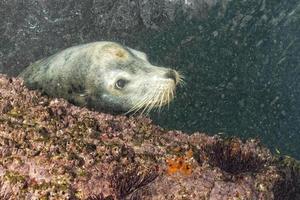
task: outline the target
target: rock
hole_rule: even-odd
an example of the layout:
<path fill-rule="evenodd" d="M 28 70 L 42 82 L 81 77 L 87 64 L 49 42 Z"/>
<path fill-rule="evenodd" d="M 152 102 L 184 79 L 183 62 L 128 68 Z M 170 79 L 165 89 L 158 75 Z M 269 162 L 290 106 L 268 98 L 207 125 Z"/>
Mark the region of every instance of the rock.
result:
<path fill-rule="evenodd" d="M 51 1 L 38 0 L 20 1 L 5 1 L 0 1 L 0 31 L 1 35 L 0 40 L 0 72 L 12 75 L 17 75 L 27 66 L 31 63 L 41 58 L 46 57 L 62 49 L 79 44 L 100 40 L 110 40 L 123 42 L 126 41 L 136 41 L 136 37 L 141 30 L 156 30 L 161 29 L 167 24 L 174 21 L 176 12 L 182 11 L 186 14 L 186 18 L 202 18 L 206 16 L 209 9 L 216 4 L 217 0 L 206 0 L 200 1 L 190 0 L 186 2 L 179 0 L 168 1 L 170 0 L 140 1 L 136 0 L 126 1 L 122 0 L 118 1 L 88 0 L 84 1 L 55 0 Z"/>
<path fill-rule="evenodd" d="M 244 142 L 237 138 L 222 138 L 218 136 L 209 136 L 202 133 L 195 133 L 190 136 L 179 131 L 167 131 L 153 124 L 149 118 L 142 116 L 128 116 L 113 115 L 95 112 L 74 106 L 62 99 L 53 99 L 42 96 L 38 91 L 31 91 L 24 87 L 22 80 L 0 75 L 0 199 L 235 199 L 300 199 L 300 163 L 292 158 L 274 156 L 256 140 L 251 139 Z M 7 109 L 1 109 L 8 105 Z"/>

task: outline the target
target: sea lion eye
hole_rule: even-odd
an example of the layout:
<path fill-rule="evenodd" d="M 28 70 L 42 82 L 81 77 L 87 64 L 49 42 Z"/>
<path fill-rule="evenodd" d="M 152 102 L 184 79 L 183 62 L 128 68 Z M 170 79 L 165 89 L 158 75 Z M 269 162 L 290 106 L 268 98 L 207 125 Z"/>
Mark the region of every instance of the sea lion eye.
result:
<path fill-rule="evenodd" d="M 117 80 L 117 82 L 115 83 L 115 87 L 118 89 L 123 89 L 127 83 L 129 81 L 122 79 L 121 79 Z"/>

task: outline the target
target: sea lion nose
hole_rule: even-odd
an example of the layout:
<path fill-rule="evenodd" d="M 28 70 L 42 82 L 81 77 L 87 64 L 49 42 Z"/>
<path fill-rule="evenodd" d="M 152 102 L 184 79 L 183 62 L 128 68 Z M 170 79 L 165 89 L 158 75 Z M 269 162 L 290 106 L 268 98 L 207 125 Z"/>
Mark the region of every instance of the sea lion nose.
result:
<path fill-rule="evenodd" d="M 174 70 L 168 70 L 168 72 L 163 76 L 166 78 L 174 80 L 175 84 L 177 84 L 177 72 Z"/>

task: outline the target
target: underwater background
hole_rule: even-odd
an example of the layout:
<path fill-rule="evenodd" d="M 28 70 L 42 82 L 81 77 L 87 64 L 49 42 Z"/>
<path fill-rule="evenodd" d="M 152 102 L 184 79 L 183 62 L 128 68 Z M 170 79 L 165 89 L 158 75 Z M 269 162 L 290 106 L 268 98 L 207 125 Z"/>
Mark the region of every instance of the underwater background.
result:
<path fill-rule="evenodd" d="M 151 46 L 151 58 L 159 63 L 164 63 L 171 66 L 178 66 L 178 69 L 184 73 L 186 84 L 178 93 L 176 100 L 169 108 L 158 114 L 152 114 L 156 122 L 167 128 L 183 130 L 187 132 L 201 131 L 212 134 L 221 133 L 227 136 L 236 136 L 244 138 L 252 137 L 261 139 L 264 144 L 277 153 L 288 154 L 300 160 L 300 11 L 300 1 L 262 1 L 258 3 L 253 1 L 231 1 L 223 15 L 218 15 L 221 8 L 217 6 L 213 9 L 208 18 L 202 21 L 180 20 L 172 26 L 165 32 L 155 35 L 151 41 L 145 39 L 147 45 Z"/>
<path fill-rule="evenodd" d="M 0 73 L 16 75 L 32 62 L 70 46 L 101 40 L 112 40 L 145 52 L 152 63 L 177 69 L 185 75 L 185 86 L 178 89 L 176 98 L 171 105 L 160 112 L 153 112 L 150 117 L 158 124 L 167 129 L 178 129 L 190 133 L 197 131 L 213 134 L 222 133 L 224 137 L 260 138 L 264 144 L 276 153 L 287 154 L 300 160 L 300 0 L 192 0 L 114 1 L 89 0 L 84 1 L 0 1 Z"/>

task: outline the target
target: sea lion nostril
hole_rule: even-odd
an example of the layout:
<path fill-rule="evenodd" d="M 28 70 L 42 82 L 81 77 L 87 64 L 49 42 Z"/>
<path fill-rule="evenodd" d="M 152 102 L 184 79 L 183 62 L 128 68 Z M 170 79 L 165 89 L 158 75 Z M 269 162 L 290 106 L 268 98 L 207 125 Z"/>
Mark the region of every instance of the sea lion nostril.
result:
<path fill-rule="evenodd" d="M 174 70 L 170 70 L 163 76 L 169 79 L 173 79 L 176 84 L 177 81 L 176 76 L 176 72 Z"/>

